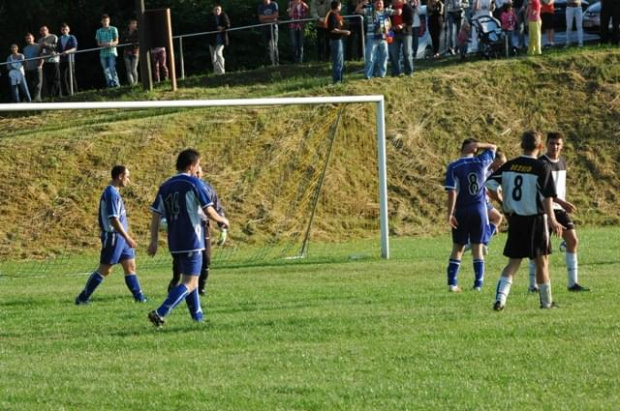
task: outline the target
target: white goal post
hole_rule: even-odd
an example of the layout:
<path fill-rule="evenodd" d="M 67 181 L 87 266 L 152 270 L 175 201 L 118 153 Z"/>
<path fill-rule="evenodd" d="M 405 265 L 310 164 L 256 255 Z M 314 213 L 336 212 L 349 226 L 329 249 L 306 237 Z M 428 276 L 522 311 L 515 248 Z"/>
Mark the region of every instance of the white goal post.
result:
<path fill-rule="evenodd" d="M 386 152 L 385 131 L 385 104 L 383 95 L 369 95 L 364 96 L 303 97 L 275 98 L 234 99 L 210 100 L 179 100 L 157 101 L 107 102 L 80 102 L 38 103 L 0 104 L 0 112 L 18 112 L 64 110 L 105 109 L 143 109 L 166 108 L 187 108 L 261 106 L 294 105 L 355 103 L 376 103 L 376 118 L 378 157 L 379 207 L 381 258 L 389 259 L 389 230 L 388 226 Z"/>

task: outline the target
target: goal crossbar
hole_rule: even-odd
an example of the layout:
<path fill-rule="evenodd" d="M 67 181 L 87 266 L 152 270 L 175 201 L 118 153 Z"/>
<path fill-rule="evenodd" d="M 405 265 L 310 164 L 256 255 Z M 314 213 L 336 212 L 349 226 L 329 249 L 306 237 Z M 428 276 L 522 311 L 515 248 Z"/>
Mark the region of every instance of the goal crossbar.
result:
<path fill-rule="evenodd" d="M 266 106 L 355 103 L 374 103 L 376 107 L 378 162 L 380 238 L 381 244 L 381 258 L 389 259 L 389 241 L 387 195 L 387 170 L 385 132 L 385 103 L 383 95 L 367 95 L 365 96 L 297 97 L 236 99 L 147 101 L 111 102 L 77 102 L 0 104 L 0 112 L 56 111 L 60 110 L 109 109 L 143 109 L 166 108 L 196 108 L 219 107 Z"/>

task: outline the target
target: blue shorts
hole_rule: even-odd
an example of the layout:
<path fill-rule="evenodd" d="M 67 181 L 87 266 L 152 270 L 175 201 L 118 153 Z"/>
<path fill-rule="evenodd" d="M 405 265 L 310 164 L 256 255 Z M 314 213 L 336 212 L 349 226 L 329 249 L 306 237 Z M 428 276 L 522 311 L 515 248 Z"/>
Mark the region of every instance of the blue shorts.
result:
<path fill-rule="evenodd" d="M 114 265 L 124 260 L 135 259 L 135 250 L 130 247 L 122 236 L 115 232 L 103 232 L 101 235 L 102 250 L 101 248 L 100 263 L 103 264 Z"/>
<path fill-rule="evenodd" d="M 473 206 L 455 211 L 455 217 L 458 223 L 458 227 L 456 229 L 452 228 L 452 235 L 453 243 L 464 245 L 469 243 L 474 244 L 482 244 L 488 222 L 488 218 L 486 204 L 481 204 L 481 205 Z"/>
<path fill-rule="evenodd" d="M 193 251 L 195 252 L 183 253 L 176 253 L 172 254 L 174 261 L 175 265 L 179 268 L 179 272 L 184 275 L 199 276 L 201 272 L 203 257 L 203 251 Z"/>

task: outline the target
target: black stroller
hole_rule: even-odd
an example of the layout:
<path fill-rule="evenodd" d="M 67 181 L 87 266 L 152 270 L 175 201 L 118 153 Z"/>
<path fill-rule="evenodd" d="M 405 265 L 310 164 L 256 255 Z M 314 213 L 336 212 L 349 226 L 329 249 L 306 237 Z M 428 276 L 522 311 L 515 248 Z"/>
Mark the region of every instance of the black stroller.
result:
<path fill-rule="evenodd" d="M 484 59 L 499 58 L 504 54 L 505 48 L 505 34 L 502 29 L 500 21 L 491 16 L 483 15 L 472 20 L 472 26 L 475 27 L 478 37 L 478 52 Z"/>

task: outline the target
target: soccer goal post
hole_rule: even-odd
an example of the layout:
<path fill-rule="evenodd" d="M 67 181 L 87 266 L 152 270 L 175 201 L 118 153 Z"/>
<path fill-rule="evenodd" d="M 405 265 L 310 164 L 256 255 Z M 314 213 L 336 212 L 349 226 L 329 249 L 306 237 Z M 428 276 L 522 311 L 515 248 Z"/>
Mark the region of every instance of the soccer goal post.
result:
<path fill-rule="evenodd" d="M 390 255 L 387 198 L 387 173 L 385 123 L 385 104 L 383 95 L 368 95 L 364 96 L 303 97 L 276 98 L 234 99 L 210 100 L 190 100 L 115 102 L 72 102 L 50 103 L 10 104 L 0 104 L 0 112 L 26 112 L 72 110 L 129 110 L 152 109 L 179 109 L 221 107 L 260 107 L 297 105 L 364 103 L 370 103 L 375 105 L 376 119 L 376 132 L 378 175 L 380 246 L 381 258 L 388 259 Z"/>

